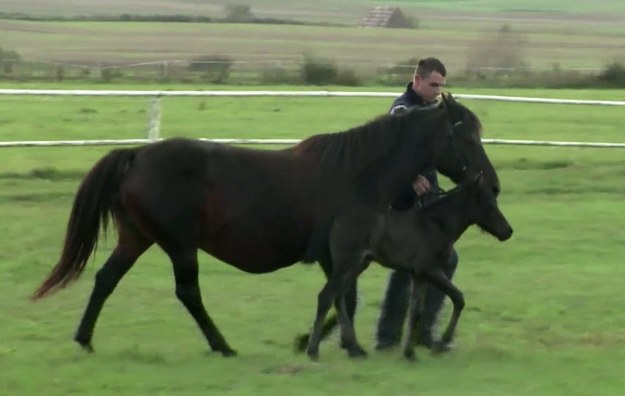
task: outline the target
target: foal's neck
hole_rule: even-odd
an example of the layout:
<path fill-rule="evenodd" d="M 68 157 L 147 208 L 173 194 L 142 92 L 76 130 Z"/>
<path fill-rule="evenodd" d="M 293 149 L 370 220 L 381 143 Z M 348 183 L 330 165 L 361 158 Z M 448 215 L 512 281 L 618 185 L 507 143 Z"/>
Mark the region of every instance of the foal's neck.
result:
<path fill-rule="evenodd" d="M 461 192 L 451 196 L 445 197 L 442 201 L 431 207 L 420 211 L 419 216 L 423 216 L 427 221 L 437 225 L 440 229 L 450 241 L 452 243 L 458 240 L 468 227 L 473 224 L 466 206 L 464 203 L 467 197 Z"/>

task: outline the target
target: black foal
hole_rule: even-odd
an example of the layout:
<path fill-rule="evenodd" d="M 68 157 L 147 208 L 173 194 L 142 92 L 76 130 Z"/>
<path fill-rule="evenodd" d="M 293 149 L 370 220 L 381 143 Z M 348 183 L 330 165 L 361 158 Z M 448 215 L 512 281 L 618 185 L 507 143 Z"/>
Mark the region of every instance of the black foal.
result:
<path fill-rule="evenodd" d="M 412 275 L 412 285 L 408 331 L 403 354 L 408 360 L 415 360 L 415 331 L 418 325 L 426 283 L 433 284 L 453 300 L 453 314 L 446 330 L 436 347 L 444 349 L 452 339 L 464 304 L 463 293 L 448 280 L 441 268 L 447 260 L 452 246 L 470 225 L 476 224 L 482 229 L 502 241 L 511 237 L 513 230 L 497 205 L 496 192 L 485 186 L 481 174 L 468 184 L 459 186 L 426 208 L 414 208 L 408 212 L 384 211 L 363 207 L 344 214 L 334 220 L 329 236 L 333 267 L 327 282 L 319 294 L 317 312 L 309 342 L 307 352 L 311 359 L 317 359 L 325 317 L 334 302 L 338 315 L 338 322 L 341 327 L 341 343 L 351 357 L 363 356 L 367 354 L 357 341 L 353 324 L 347 313 L 345 302 L 345 294 L 355 283 L 358 277 L 368 266 L 371 261 L 375 261 L 386 267 L 410 271 Z"/>

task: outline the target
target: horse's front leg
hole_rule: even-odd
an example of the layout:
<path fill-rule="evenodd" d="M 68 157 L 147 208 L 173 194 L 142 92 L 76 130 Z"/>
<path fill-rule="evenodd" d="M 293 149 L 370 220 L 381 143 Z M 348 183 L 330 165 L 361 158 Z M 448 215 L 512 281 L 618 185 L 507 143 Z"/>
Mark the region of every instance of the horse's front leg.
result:
<path fill-rule="evenodd" d="M 465 305 L 465 300 L 462 292 L 449 280 L 441 269 L 437 269 L 427 273 L 428 280 L 442 292 L 448 296 L 453 301 L 453 310 L 452 315 L 447 327 L 440 340 L 433 345 L 433 351 L 438 353 L 447 351 L 455 333 L 456 328 L 462 311 Z"/>
<path fill-rule="evenodd" d="M 198 278 L 198 272 L 197 249 L 192 249 L 174 248 L 168 247 L 166 251 L 170 257 L 173 265 L 176 285 L 175 293 L 178 298 L 183 304 L 194 319 L 206 338 L 212 350 L 221 353 L 224 357 L 236 356 L 236 351 L 231 348 L 207 312 L 204 306 L 201 295 Z"/>

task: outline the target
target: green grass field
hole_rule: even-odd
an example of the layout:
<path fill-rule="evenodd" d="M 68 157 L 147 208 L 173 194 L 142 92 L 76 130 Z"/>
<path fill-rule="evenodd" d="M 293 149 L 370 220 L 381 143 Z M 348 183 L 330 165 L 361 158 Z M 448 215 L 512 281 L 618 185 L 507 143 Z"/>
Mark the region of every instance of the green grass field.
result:
<path fill-rule="evenodd" d="M 617 395 L 625 386 L 621 365 L 625 355 L 625 317 L 622 313 L 625 245 L 625 174 L 622 149 L 588 149 L 490 146 L 486 148 L 500 174 L 503 191 L 499 204 L 515 229 L 513 239 L 502 244 L 476 230 L 470 230 L 457 245 L 461 260 L 455 283 L 465 292 L 467 307 L 460 323 L 456 350 L 438 358 L 418 349 L 421 362 L 412 365 L 402 360 L 399 353 L 373 353 L 373 332 L 387 272 L 374 264 L 362 277 L 357 329 L 363 345 L 372 352 L 366 361 L 350 361 L 337 347 L 336 337 L 322 346 L 319 364 L 291 351 L 293 336 L 310 328 L 323 278 L 318 267 L 298 265 L 269 275 L 247 275 L 204 255 L 200 256 L 203 293 L 207 308 L 240 357 L 227 360 L 211 353 L 194 323 L 175 298 L 171 266 L 162 251 L 153 247 L 123 280 L 104 308 L 94 336 L 95 355 L 85 355 L 71 339 L 93 284 L 93 276 L 114 244 L 114 235 L 109 235 L 81 280 L 68 289 L 36 304 L 26 299 L 57 261 L 73 196 L 83 175 L 110 147 L 0 149 L 0 213 L 2 236 L 0 240 L 0 318 L 0 388 L 5 395 L 172 395 L 221 394 L 244 395 L 394 394 L 463 395 Z M 162 134 L 201 137 L 273 137 L 300 138 L 317 133 L 342 130 L 366 121 L 387 110 L 389 99 L 238 98 L 164 98 Z M 0 140 L 143 137 L 147 121 L 148 99 L 88 98 L 0 97 Z M 623 109 L 601 107 L 516 104 L 466 101 L 485 124 L 485 137 L 623 142 Z M 622 99 L 622 91 L 475 90 L 470 93 L 577 98 Z M 153 86 L 98 86 L 103 89 L 157 89 Z"/>

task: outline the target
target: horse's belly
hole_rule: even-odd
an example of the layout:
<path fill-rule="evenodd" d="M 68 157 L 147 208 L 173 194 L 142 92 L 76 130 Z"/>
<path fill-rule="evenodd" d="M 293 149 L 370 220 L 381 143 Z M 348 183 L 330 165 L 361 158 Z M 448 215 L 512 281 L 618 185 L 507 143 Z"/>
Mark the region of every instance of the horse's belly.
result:
<path fill-rule="evenodd" d="M 268 273 L 292 265 L 302 260 L 308 243 L 309 233 L 300 225 L 274 224 L 262 221 L 258 218 L 244 217 L 227 221 L 212 235 L 207 235 L 202 238 L 202 249 L 219 259 L 243 271 L 253 273 Z"/>

